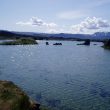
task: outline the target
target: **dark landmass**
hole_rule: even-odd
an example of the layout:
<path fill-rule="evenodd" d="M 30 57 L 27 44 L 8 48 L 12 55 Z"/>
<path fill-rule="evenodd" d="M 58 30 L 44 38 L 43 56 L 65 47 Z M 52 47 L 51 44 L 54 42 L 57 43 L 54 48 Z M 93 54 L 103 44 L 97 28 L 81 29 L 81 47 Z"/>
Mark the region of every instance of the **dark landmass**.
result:
<path fill-rule="evenodd" d="M 90 43 L 90 40 L 88 38 L 87 41 L 86 39 L 84 43 L 76 44 L 79 45 L 88 45 L 89 47 Z"/>
<path fill-rule="evenodd" d="M 110 49 L 110 39 L 104 41 L 104 45 L 102 47 L 106 49 Z"/>
<path fill-rule="evenodd" d="M 31 100 L 25 93 L 26 92 L 24 92 L 17 86 L 13 83 L 9 81 L 0 81 L 0 110 L 40 110 L 39 107 L 41 105 Z"/>
<path fill-rule="evenodd" d="M 10 39 L 13 40 L 11 39 L 15 40 L 21 38 L 32 38 L 36 40 L 40 39 L 38 40 L 43 40 L 43 36 L 39 35 L 30 34 L 26 34 L 21 32 L 14 32 L 2 30 L 0 32 L 0 39 L 3 40 L 7 39 L 10 40 Z"/>
<path fill-rule="evenodd" d="M 23 37 L 24 38 L 26 37 L 27 39 L 28 37 L 31 38 L 38 40 L 68 40 L 83 41 L 87 39 L 91 40 L 89 41 L 94 41 L 101 42 L 107 39 L 110 39 L 110 32 L 99 32 L 92 34 L 70 34 L 64 33 L 54 34 L 42 33 L 26 32 L 20 32 L 12 31 L 0 30 L 0 37 L 1 41 L 3 39 L 18 39 Z"/>
<path fill-rule="evenodd" d="M 27 45 L 32 44 L 30 45 L 37 44 L 38 44 L 35 39 L 31 38 L 20 38 L 12 41 L 8 41 L 0 43 L 0 45 Z"/>

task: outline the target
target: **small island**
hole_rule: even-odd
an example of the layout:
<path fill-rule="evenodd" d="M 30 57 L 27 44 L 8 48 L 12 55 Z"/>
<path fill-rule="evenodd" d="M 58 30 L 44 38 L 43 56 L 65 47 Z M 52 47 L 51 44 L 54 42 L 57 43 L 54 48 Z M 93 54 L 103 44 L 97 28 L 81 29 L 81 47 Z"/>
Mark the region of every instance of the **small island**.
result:
<path fill-rule="evenodd" d="M 62 43 L 55 43 L 52 45 L 62 45 Z"/>
<path fill-rule="evenodd" d="M 24 92 L 17 86 L 12 82 L 10 81 L 0 81 L 0 110 L 40 110 L 39 107 L 41 105 L 31 100 L 25 93 L 26 92 Z"/>
<path fill-rule="evenodd" d="M 90 44 L 90 40 L 88 39 L 86 39 L 84 43 L 76 44 L 79 45 L 85 45 L 89 46 Z"/>
<path fill-rule="evenodd" d="M 20 38 L 12 41 L 4 42 L 0 43 L 0 45 L 31 45 L 38 44 L 36 40 L 32 38 Z"/>

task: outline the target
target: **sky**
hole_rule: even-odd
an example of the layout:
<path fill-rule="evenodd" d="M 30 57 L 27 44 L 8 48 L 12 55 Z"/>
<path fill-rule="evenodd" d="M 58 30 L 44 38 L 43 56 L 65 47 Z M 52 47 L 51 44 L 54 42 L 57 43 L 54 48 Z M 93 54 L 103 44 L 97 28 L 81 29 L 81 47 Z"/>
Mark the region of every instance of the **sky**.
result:
<path fill-rule="evenodd" d="M 0 29 L 3 30 L 16 31 L 29 32 L 33 32 L 52 33 L 91 33 L 103 31 L 106 32 L 110 31 L 110 0 L 0 0 Z"/>

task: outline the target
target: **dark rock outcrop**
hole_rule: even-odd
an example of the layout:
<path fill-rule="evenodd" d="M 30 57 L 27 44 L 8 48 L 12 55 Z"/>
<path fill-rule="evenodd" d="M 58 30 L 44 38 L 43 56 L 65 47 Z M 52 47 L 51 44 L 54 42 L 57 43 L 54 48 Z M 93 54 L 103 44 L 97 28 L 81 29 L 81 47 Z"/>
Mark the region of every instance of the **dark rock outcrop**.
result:
<path fill-rule="evenodd" d="M 86 40 L 84 41 L 86 42 L 79 44 L 76 45 L 88 45 L 89 47 L 90 43 L 90 40 L 88 39 Z"/>
<path fill-rule="evenodd" d="M 52 45 L 62 45 L 62 43 L 55 43 Z"/>
<path fill-rule="evenodd" d="M 46 42 L 46 45 L 49 45 L 49 42 Z"/>

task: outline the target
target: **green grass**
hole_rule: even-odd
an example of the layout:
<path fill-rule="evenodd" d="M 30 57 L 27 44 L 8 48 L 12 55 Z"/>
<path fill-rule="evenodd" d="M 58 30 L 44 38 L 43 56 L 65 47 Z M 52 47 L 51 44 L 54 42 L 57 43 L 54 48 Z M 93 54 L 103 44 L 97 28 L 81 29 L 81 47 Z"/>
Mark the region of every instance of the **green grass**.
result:
<path fill-rule="evenodd" d="M 15 100 L 14 103 L 12 105 L 12 110 L 31 110 L 30 105 L 30 103 L 28 97 L 25 95 L 21 96 L 23 97 L 17 98 L 16 102 Z"/>
<path fill-rule="evenodd" d="M 0 43 L 0 45 L 25 45 L 34 44 L 38 44 L 35 39 L 29 38 L 21 38 L 13 41 L 5 42 Z"/>
<path fill-rule="evenodd" d="M 11 82 L 7 81 L 0 81 L 0 110 L 34 110 L 32 109 L 33 105 L 34 104 L 35 104 L 33 101 L 32 104 L 28 96 L 18 87 Z"/>

